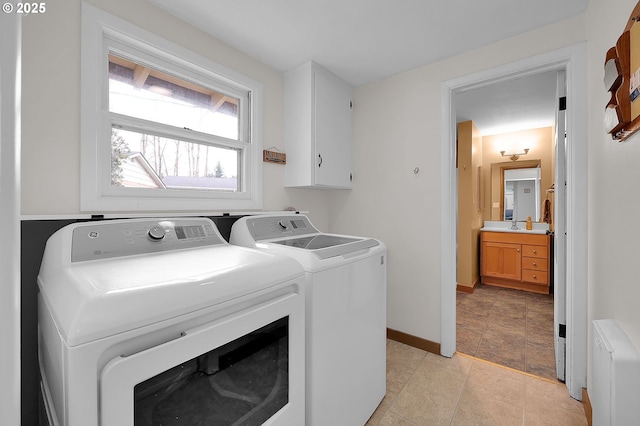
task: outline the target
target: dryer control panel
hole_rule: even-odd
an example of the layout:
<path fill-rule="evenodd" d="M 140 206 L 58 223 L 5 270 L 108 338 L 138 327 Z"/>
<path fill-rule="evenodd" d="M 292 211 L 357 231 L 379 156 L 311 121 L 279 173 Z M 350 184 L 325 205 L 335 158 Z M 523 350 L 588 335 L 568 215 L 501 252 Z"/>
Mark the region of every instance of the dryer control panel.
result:
<path fill-rule="evenodd" d="M 252 238 L 257 241 L 282 237 L 296 236 L 316 233 L 320 232 L 312 225 L 307 217 L 302 215 L 284 215 L 282 216 L 259 216 L 254 218 L 250 218 L 246 220 L 248 230 Z"/>
<path fill-rule="evenodd" d="M 75 224 L 72 232 L 71 251 L 71 262 L 78 262 L 165 251 L 222 244 L 227 244 L 219 233 L 214 223 L 209 218 L 172 218 L 168 219 L 144 219 L 110 220 Z"/>

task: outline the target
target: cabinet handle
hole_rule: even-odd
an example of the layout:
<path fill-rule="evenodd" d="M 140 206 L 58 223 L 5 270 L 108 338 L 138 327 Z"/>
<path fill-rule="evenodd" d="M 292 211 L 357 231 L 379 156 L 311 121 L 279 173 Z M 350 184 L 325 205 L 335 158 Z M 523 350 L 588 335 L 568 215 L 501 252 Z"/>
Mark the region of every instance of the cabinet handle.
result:
<path fill-rule="evenodd" d="M 537 263 L 535 262 L 533 262 L 533 266 L 537 266 Z"/>
<path fill-rule="evenodd" d="M 533 279 L 537 279 L 537 276 L 535 275 L 533 275 Z"/>
<path fill-rule="evenodd" d="M 534 249 L 532 252 L 535 254 L 538 252 Z"/>
<path fill-rule="evenodd" d="M 520 252 L 520 249 L 516 249 L 516 252 Z"/>
<path fill-rule="evenodd" d="M 323 162 L 323 158 L 322 160 L 321 154 L 318 155 L 319 159 L 319 162 L 318 167 L 322 167 L 321 166 Z"/>

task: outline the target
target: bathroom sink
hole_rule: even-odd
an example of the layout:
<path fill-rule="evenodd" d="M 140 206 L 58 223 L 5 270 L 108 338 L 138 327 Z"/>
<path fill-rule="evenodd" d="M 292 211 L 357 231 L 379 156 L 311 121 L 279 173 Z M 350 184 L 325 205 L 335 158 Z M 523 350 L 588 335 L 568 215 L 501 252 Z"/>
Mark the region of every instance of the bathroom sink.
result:
<path fill-rule="evenodd" d="M 548 230 L 544 229 L 537 229 L 527 230 L 524 226 L 520 229 L 514 230 L 510 228 L 496 227 L 484 227 L 479 230 L 481 231 L 500 232 L 517 233 L 540 234 L 546 234 Z"/>
<path fill-rule="evenodd" d="M 536 222 L 532 224 L 533 228 L 532 230 L 526 230 L 526 224 L 523 220 L 522 222 L 518 221 L 517 224 L 518 230 L 511 229 L 512 225 L 512 221 L 485 221 L 484 227 L 480 229 L 481 231 L 500 232 L 518 233 L 539 234 L 546 234 L 549 230 L 549 225 L 546 223 L 538 223 Z"/>

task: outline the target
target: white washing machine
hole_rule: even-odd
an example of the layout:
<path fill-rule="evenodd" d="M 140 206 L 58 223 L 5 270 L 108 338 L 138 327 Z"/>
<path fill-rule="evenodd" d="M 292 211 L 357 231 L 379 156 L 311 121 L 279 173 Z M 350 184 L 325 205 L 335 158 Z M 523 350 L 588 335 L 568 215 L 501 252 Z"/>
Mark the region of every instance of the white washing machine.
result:
<path fill-rule="evenodd" d="M 269 253 L 285 254 L 298 261 L 306 272 L 306 420 L 306 426 L 351 426 L 364 425 L 386 393 L 386 246 L 376 239 L 323 233 L 319 232 L 304 215 L 289 215 L 263 215 L 240 218 L 232 227 L 230 243 L 257 248 Z"/>
<path fill-rule="evenodd" d="M 57 232 L 48 240 L 39 276 L 39 356 L 44 400 L 50 424 L 71 426 L 182 425 L 234 424 L 299 426 L 304 424 L 304 272 L 299 264 L 288 257 L 230 245 L 221 236 L 211 220 L 204 218 L 178 218 L 161 220 L 139 219 L 89 222 L 70 225 Z"/>

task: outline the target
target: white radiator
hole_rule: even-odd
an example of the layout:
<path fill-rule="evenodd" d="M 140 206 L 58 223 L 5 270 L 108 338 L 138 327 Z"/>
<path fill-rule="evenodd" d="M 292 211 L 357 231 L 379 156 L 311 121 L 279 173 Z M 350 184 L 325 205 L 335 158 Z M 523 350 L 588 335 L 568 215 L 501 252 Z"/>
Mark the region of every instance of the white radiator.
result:
<path fill-rule="evenodd" d="M 588 390 L 593 412 L 593 426 L 602 426 L 607 425 L 616 426 L 640 424 L 640 355 L 628 337 L 615 320 L 606 319 L 593 321 L 592 362 L 592 388 Z"/>

